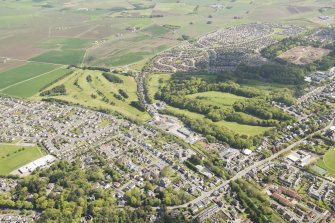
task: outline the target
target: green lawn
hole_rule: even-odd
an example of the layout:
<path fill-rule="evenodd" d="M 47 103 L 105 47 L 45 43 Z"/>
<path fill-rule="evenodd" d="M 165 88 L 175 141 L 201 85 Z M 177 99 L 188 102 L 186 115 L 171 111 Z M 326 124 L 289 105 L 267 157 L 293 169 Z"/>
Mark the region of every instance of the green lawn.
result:
<path fill-rule="evenodd" d="M 331 149 L 333 150 L 330 150 L 324 155 L 322 159 L 321 159 L 317 162 L 317 166 L 318 166 L 323 169 L 327 170 L 330 175 L 335 175 L 335 149 Z"/>
<path fill-rule="evenodd" d="M 47 154 L 43 150 L 37 146 L 19 146 L 11 144 L 6 144 L 0 143 L 0 174 L 8 174 L 12 171 L 17 169 L 24 165 L 29 163 Z"/>
<path fill-rule="evenodd" d="M 44 62 L 49 63 L 61 64 L 68 65 L 76 65 L 80 64 L 85 53 L 85 50 L 52 50 L 37 56 L 30 59 L 30 61 Z"/>
<path fill-rule="evenodd" d="M 243 100 L 247 98 L 239 96 L 233 94 L 220 92 L 212 91 L 207 91 L 209 92 L 204 92 L 188 95 L 186 97 L 194 99 L 197 99 L 204 103 L 211 105 L 231 106 L 237 101 Z"/>
<path fill-rule="evenodd" d="M 219 126 L 223 126 L 239 134 L 244 135 L 250 136 L 254 136 L 258 135 L 263 134 L 268 130 L 269 130 L 273 127 L 270 127 L 254 126 L 241 124 L 234 122 L 228 122 L 224 120 L 221 121 L 217 122 L 216 122 Z"/>
<path fill-rule="evenodd" d="M 59 69 L 43 74 L 42 75 L 30 80 L 18 84 L 4 90 L 3 93 L 4 93 L 11 96 L 22 97 L 30 97 L 38 93 L 42 88 L 56 80 L 71 72 L 70 70 L 63 68 L 59 68 Z"/>
<path fill-rule="evenodd" d="M 0 75 L 0 91 L 5 88 L 12 85 L 25 80 L 32 78 L 60 67 L 61 66 L 55 65 L 45 64 L 33 63 L 29 63 L 22 66 L 8 70 L 9 71 L 1 72 Z"/>

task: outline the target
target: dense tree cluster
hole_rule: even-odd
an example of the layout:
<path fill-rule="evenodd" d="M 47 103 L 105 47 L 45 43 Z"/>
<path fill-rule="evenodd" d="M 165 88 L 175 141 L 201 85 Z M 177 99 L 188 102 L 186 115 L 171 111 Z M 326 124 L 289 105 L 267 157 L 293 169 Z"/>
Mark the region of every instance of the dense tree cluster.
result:
<path fill-rule="evenodd" d="M 67 92 L 64 84 L 56 86 L 55 87 L 49 90 L 44 91 L 40 93 L 40 96 L 53 96 L 62 95 L 66 95 Z"/>
<path fill-rule="evenodd" d="M 0 196 L 0 208 L 32 210 L 37 210 L 41 212 L 41 215 L 37 222 L 80 222 L 82 218 L 93 219 L 93 222 L 115 222 L 119 223 L 148 222 L 148 217 L 152 214 L 157 213 L 150 207 L 155 206 L 180 204 L 191 200 L 190 195 L 184 192 L 175 190 L 171 187 L 155 192 L 157 196 L 149 196 L 144 193 L 150 190 L 154 190 L 152 184 L 148 182 L 141 190 L 136 188 L 126 192 L 125 197 L 131 206 L 137 209 L 126 206 L 122 208 L 118 208 L 113 189 L 104 189 L 96 187 L 97 183 L 102 182 L 111 182 L 121 180 L 121 174 L 114 169 L 103 164 L 104 161 L 95 157 L 96 162 L 101 164 L 98 166 L 93 166 L 89 168 L 82 168 L 79 160 L 72 163 L 65 161 L 60 161 L 53 165 L 48 169 L 40 170 L 32 175 L 20 180 L 16 188 L 9 193 L 2 193 Z M 167 222 L 172 219 L 167 216 L 162 218 L 162 222 Z M 52 188 L 48 187 L 52 184 Z M 186 222 L 185 218 L 182 222 Z"/>
<path fill-rule="evenodd" d="M 251 99 L 253 100 L 235 102 L 233 108 L 237 111 L 241 112 L 245 112 L 252 115 L 265 120 L 274 119 L 283 121 L 287 121 L 292 119 L 292 117 L 278 108 L 269 106 L 264 100 L 256 99 Z"/>
<path fill-rule="evenodd" d="M 88 83 L 92 82 L 92 76 L 90 75 L 89 74 L 86 78 L 86 79 Z"/>
<path fill-rule="evenodd" d="M 292 84 L 296 85 L 304 83 L 305 71 L 304 69 L 299 67 L 300 66 L 293 65 L 271 64 L 267 64 L 260 66 L 250 66 L 242 64 L 242 65 L 238 66 L 235 72 L 238 77 L 241 78 L 254 79 L 267 82 L 271 82 L 283 84 Z"/>
<path fill-rule="evenodd" d="M 130 97 L 128 95 L 123 89 L 119 89 L 119 91 L 118 91 L 121 96 L 126 99 Z"/>
<path fill-rule="evenodd" d="M 179 117 L 189 127 L 195 131 L 204 134 L 209 141 L 213 142 L 217 140 L 225 142 L 238 148 L 246 148 L 258 144 L 247 137 L 243 137 L 222 126 L 217 125 L 212 122 L 217 122 L 223 120 L 242 124 L 268 127 L 279 126 L 293 121 L 294 117 L 271 105 L 271 101 L 277 101 L 289 105 L 295 104 L 296 101 L 289 92 L 278 93 L 261 90 L 251 87 L 242 86 L 232 81 L 218 81 L 217 77 L 214 81 L 210 79 L 206 81 L 204 79 L 192 77 L 181 77 L 179 76 L 171 80 L 156 93 L 156 98 L 164 101 L 170 105 L 182 109 L 186 109 L 189 111 L 204 115 L 207 119 L 202 119 L 192 118 L 186 115 L 182 115 L 169 109 L 165 112 Z M 223 92 L 245 97 L 245 99 L 238 100 L 231 106 L 225 106 L 213 103 L 208 103 L 202 96 L 190 97 L 187 95 L 211 91 Z"/>
<path fill-rule="evenodd" d="M 209 154 L 207 157 L 202 160 L 199 156 L 200 155 L 192 155 L 187 161 L 186 165 L 195 171 L 197 171 L 196 167 L 194 166 L 199 165 L 203 165 L 211 171 L 217 176 L 226 179 L 231 177 L 229 175 L 224 168 L 225 164 L 226 164 L 224 160 L 220 159 L 216 154 Z"/>
<path fill-rule="evenodd" d="M 145 112 L 146 110 L 145 106 L 140 102 L 138 101 L 133 101 L 129 104 L 140 111 Z"/>
<path fill-rule="evenodd" d="M 123 80 L 115 75 L 108 73 L 102 73 L 102 74 L 109 82 L 114 83 L 123 83 Z"/>
<path fill-rule="evenodd" d="M 190 79 L 176 80 L 172 81 L 161 89 L 157 94 L 157 98 L 158 98 L 177 108 L 186 109 L 190 111 L 205 115 L 205 116 L 213 121 L 218 121 L 223 120 L 235 122 L 242 124 L 265 126 L 275 126 L 279 123 L 275 120 L 286 121 L 291 120 L 292 117 L 288 115 L 279 109 L 273 108 L 269 103 L 267 99 L 261 96 L 263 92 L 254 88 L 248 87 L 242 87 L 238 84 L 231 81 L 215 83 L 207 82 L 201 79 L 195 78 Z M 236 102 L 232 108 L 223 106 L 209 104 L 202 101 L 201 97 L 191 98 L 186 97 L 187 94 L 192 94 L 202 92 L 206 92 L 209 91 L 216 91 L 230 93 L 240 96 L 244 96 L 250 99 L 239 102 Z M 288 103 L 288 104 L 292 104 L 296 101 L 291 97 L 285 98 L 275 95 L 274 97 L 270 97 L 270 99 Z M 250 116 L 243 115 L 235 112 L 243 112 L 260 118 L 260 119 Z"/>
<path fill-rule="evenodd" d="M 241 136 L 222 126 L 219 126 L 212 122 L 212 121 L 204 119 L 190 118 L 187 116 L 177 113 L 175 113 L 170 110 L 169 110 L 164 111 L 168 114 L 175 116 L 181 119 L 187 126 L 195 131 L 200 133 L 206 136 L 212 136 L 219 140 L 220 141 L 227 143 L 232 146 L 234 147 L 243 149 L 244 148 L 250 148 L 253 144 L 252 140 L 245 136 Z"/>
<path fill-rule="evenodd" d="M 251 219 L 256 222 L 263 223 L 275 222 L 273 218 L 274 214 L 273 210 L 270 207 L 270 203 L 267 196 L 254 184 L 241 179 L 237 180 L 230 183 L 232 188 L 237 194 L 237 196 L 240 201 Z"/>

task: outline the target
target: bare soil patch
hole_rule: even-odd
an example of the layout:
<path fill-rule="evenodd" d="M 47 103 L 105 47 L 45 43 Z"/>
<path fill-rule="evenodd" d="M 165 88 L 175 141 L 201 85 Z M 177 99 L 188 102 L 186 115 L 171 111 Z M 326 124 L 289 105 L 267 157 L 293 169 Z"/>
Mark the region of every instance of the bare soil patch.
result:
<path fill-rule="evenodd" d="M 311 63 L 329 54 L 330 50 L 322 48 L 317 48 L 309 46 L 299 46 L 294 48 L 287 51 L 286 52 L 279 56 L 279 58 L 291 63 L 299 65 L 302 65 Z"/>

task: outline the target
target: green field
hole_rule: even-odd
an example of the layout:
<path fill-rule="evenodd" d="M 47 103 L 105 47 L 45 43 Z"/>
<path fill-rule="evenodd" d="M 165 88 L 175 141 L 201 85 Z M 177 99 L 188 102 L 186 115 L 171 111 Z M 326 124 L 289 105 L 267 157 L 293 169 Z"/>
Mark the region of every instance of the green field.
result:
<path fill-rule="evenodd" d="M 153 100 L 155 95 L 161 86 L 169 80 L 170 80 L 171 76 L 171 74 L 154 74 L 149 77 L 148 90 L 148 94 Z"/>
<path fill-rule="evenodd" d="M 228 107 L 232 106 L 235 102 L 246 99 L 245 97 L 238 96 L 233 94 L 225 93 L 221 92 L 210 91 L 206 92 L 205 92 L 188 95 L 186 97 L 188 98 L 197 99 L 206 104 L 211 105 L 227 106 Z"/>
<path fill-rule="evenodd" d="M 151 35 L 152 37 L 156 37 L 161 36 L 168 33 L 170 30 L 164 27 L 156 25 L 151 25 L 153 26 L 150 26 L 142 30 L 142 31 L 147 33 Z"/>
<path fill-rule="evenodd" d="M 123 83 L 118 83 L 118 84 L 107 81 L 100 71 L 76 70 L 75 72 L 54 84 L 46 89 L 47 90 L 64 83 L 67 93 L 66 95 L 56 96 L 52 96 L 52 98 L 56 98 L 95 109 L 105 109 L 114 112 L 116 112 L 128 117 L 139 120 L 147 120 L 151 117 L 146 112 L 142 112 L 129 104 L 133 101 L 138 101 L 137 92 L 137 84 L 134 78 L 130 76 L 125 76 L 116 74 L 112 74 L 122 79 Z M 114 95 L 119 95 L 119 90 L 122 89 L 128 94 L 129 98 L 122 100 L 117 99 Z M 51 96 L 48 96 L 41 97 L 37 95 L 33 98 L 38 99 L 47 98 Z M 90 74 L 92 81 L 88 83 L 87 78 Z"/>
<path fill-rule="evenodd" d="M 61 51 L 56 50 L 52 50 L 35 57 L 31 58 L 30 61 L 42 62 L 49 63 L 61 64 L 68 65 L 79 65 L 82 61 L 85 51 L 83 50 L 59 50 Z"/>
<path fill-rule="evenodd" d="M 46 64 L 34 63 L 28 63 L 28 64 L 15 68 L 0 73 L 0 91 L 2 91 L 11 86 L 18 83 L 38 76 L 51 71 L 60 67 L 61 66 L 55 65 Z"/>
<path fill-rule="evenodd" d="M 225 127 L 234 132 L 241 135 L 254 136 L 262 134 L 264 134 L 266 131 L 271 129 L 271 127 L 253 126 L 240 124 L 235 122 L 228 122 L 223 120 L 218 122 L 212 122 L 219 126 Z M 209 121 L 211 121 L 204 116 L 204 115 L 188 111 L 189 110 L 179 109 L 174 107 L 168 106 L 168 108 L 167 109 L 172 111 L 176 113 L 182 114 L 195 119 L 206 119 Z"/>
<path fill-rule="evenodd" d="M 43 150 L 37 146 L 19 146 L 17 145 L 0 143 L 0 174 L 8 174 L 12 171 L 17 169 L 24 165 L 29 163 L 47 154 Z"/>
<path fill-rule="evenodd" d="M 3 93 L 4 93 L 11 96 L 22 97 L 30 97 L 36 94 L 44 87 L 56 80 L 70 73 L 71 71 L 67 69 L 63 68 L 59 68 L 59 69 L 52 71 L 48 72 L 37 77 L 24 82 L 19 83 L 3 91 Z"/>
<path fill-rule="evenodd" d="M 335 176 L 335 149 L 331 149 L 333 150 L 330 150 L 324 155 L 322 159 L 321 159 L 317 162 L 317 166 L 319 166 L 321 168 L 326 170 L 330 175 Z"/>
<path fill-rule="evenodd" d="M 60 49 L 64 50 L 71 49 L 71 50 L 76 49 L 84 49 L 88 47 L 92 41 L 91 40 L 75 38 L 54 38 L 37 45 L 38 47 L 48 49 Z"/>

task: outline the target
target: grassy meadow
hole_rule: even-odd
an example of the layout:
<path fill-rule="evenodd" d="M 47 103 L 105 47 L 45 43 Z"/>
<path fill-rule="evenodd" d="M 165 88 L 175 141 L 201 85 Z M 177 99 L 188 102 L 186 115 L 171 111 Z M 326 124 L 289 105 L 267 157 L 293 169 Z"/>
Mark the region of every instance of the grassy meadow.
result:
<path fill-rule="evenodd" d="M 37 146 L 20 146 L 12 144 L 8 144 L 0 143 L 0 174 L 8 174 L 12 171 L 17 169 L 24 165 L 29 163 L 47 154 L 39 147 Z"/>
<path fill-rule="evenodd" d="M 334 149 L 327 151 L 327 153 L 317 162 L 317 166 L 318 166 L 323 169 L 327 171 L 329 175 L 334 176 L 335 176 L 335 149 Z"/>
<path fill-rule="evenodd" d="M 5 71 L 0 73 L 0 92 L 8 88 L 10 88 L 10 86 L 14 85 L 32 78 L 35 78 L 46 73 L 59 68 L 61 67 L 58 65 L 45 64 L 35 63 L 29 63 L 22 66 Z"/>
<path fill-rule="evenodd" d="M 27 98 L 32 96 L 39 92 L 42 89 L 49 84 L 57 80 L 58 79 L 63 77 L 71 72 L 70 70 L 64 68 L 60 68 L 43 74 L 33 79 L 28 80 L 17 84 L 11 87 L 10 87 L 3 91 L 4 94 L 17 97 L 22 97 Z"/>

